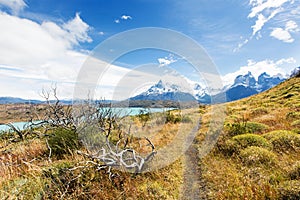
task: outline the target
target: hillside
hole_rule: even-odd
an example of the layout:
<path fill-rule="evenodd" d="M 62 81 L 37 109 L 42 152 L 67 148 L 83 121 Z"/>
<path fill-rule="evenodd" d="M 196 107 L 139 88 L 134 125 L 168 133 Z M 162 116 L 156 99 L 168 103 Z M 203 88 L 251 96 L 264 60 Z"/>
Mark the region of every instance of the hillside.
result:
<path fill-rule="evenodd" d="M 292 78 L 267 91 L 248 98 L 226 104 L 226 117 L 223 130 L 211 152 L 204 157 L 200 157 L 202 150 L 201 145 L 211 124 L 212 106 L 204 106 L 166 113 L 166 118 L 160 114 L 150 116 L 144 114 L 126 119 L 133 120 L 130 127 L 143 134 L 147 134 L 150 138 L 157 151 L 169 144 L 178 136 L 184 136 L 191 131 L 200 116 L 202 120 L 194 142 L 185 154 L 178 158 L 171 164 L 151 172 L 138 174 L 119 171 L 115 169 L 111 171 L 97 169 L 102 162 L 90 159 L 79 152 L 89 152 L 78 141 L 78 136 L 71 131 L 62 129 L 52 128 L 47 133 L 42 129 L 35 129 L 31 132 L 23 131 L 24 137 L 22 141 L 17 134 L 4 134 L 0 136 L 0 199 L 187 199 L 191 198 L 216 199 L 299 199 L 300 193 L 300 102 L 299 98 L 300 88 L 300 78 Z M 139 140 L 132 138 L 130 148 L 140 147 L 140 153 L 149 151 L 149 146 Z M 160 163 L 164 158 L 158 153 L 153 160 Z M 171 151 L 175 155 L 181 145 L 179 144 Z M 112 140 L 116 142 L 113 136 Z"/>
<path fill-rule="evenodd" d="M 227 107 L 227 116 L 225 121 L 224 130 L 218 139 L 217 145 L 206 157 L 202 159 L 202 176 L 206 184 L 206 192 L 210 199 L 300 199 L 300 97 L 300 78 L 292 78 L 263 93 L 241 100 L 225 104 Z M 201 132 L 205 133 L 207 126 L 202 128 Z"/>

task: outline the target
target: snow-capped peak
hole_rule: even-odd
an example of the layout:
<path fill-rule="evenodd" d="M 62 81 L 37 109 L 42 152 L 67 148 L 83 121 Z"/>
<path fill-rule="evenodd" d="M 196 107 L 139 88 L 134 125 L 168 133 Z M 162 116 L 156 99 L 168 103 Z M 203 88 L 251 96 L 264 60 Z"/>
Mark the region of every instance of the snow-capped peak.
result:
<path fill-rule="evenodd" d="M 234 87 L 239 85 L 250 86 L 252 87 L 256 85 L 256 81 L 254 77 L 250 71 L 245 75 L 240 75 L 235 78 L 233 86 L 234 86 Z"/>
<path fill-rule="evenodd" d="M 291 77 L 293 77 L 299 75 L 300 71 L 300 66 L 296 68 L 291 72 L 290 78 Z"/>
<path fill-rule="evenodd" d="M 146 92 L 147 95 L 152 94 L 160 94 L 168 92 L 176 92 L 180 91 L 180 87 L 177 85 L 171 83 L 165 82 L 164 82 L 161 80 L 159 80 L 159 82 L 149 88 Z"/>

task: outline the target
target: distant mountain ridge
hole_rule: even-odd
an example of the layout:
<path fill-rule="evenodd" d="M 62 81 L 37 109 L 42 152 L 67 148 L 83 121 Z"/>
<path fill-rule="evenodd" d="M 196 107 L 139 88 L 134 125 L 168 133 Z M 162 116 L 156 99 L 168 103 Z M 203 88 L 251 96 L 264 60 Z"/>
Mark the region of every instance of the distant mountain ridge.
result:
<path fill-rule="evenodd" d="M 190 83 L 190 87 L 192 91 L 187 92 L 182 89 L 179 85 L 175 85 L 171 83 L 166 83 L 161 80 L 157 83 L 152 86 L 147 90 L 138 95 L 130 98 L 130 100 L 156 100 L 191 101 L 196 100 L 200 103 L 208 104 L 211 103 L 212 98 L 217 99 L 222 93 L 226 94 L 227 101 L 232 101 L 240 99 L 262 92 L 271 88 L 286 80 L 283 76 L 279 74 L 275 76 L 270 76 L 265 72 L 258 76 L 257 81 L 250 71 L 246 75 L 238 75 L 235 79 L 233 84 L 223 88 L 219 93 L 212 96 L 208 94 L 208 89 L 203 87 L 198 83 Z"/>
<path fill-rule="evenodd" d="M 234 81 L 234 84 L 232 85 L 224 91 L 226 93 L 227 101 L 232 101 L 247 97 L 262 92 L 271 88 L 286 80 L 283 76 L 279 74 L 275 76 L 271 76 L 269 75 L 265 72 L 260 75 L 259 75 L 257 81 L 250 71 L 246 74 L 237 76 Z"/>
<path fill-rule="evenodd" d="M 146 91 L 136 96 L 130 98 L 130 100 L 148 100 L 153 101 L 157 100 L 170 101 L 195 101 L 196 99 L 193 95 L 187 92 L 182 91 L 180 87 L 180 86 L 174 84 L 166 83 L 164 83 L 161 79 L 159 82 L 152 86 Z"/>
<path fill-rule="evenodd" d="M 32 104 L 38 104 L 43 102 L 39 100 L 31 100 L 19 98 L 13 97 L 0 97 L 0 104 L 27 104 L 31 103 Z"/>
<path fill-rule="evenodd" d="M 179 85 L 178 85 L 160 80 L 155 84 L 145 91 L 135 96 L 129 98 L 130 101 L 186 101 L 184 102 L 193 101 L 197 101 L 204 104 L 210 104 L 212 99 L 217 99 L 223 95 L 221 94 L 226 94 L 226 102 L 233 101 L 247 97 L 262 92 L 271 88 L 286 80 L 281 74 L 271 76 L 265 72 L 259 75 L 257 79 L 253 76 L 250 71 L 246 74 L 242 75 L 238 75 L 234 80 L 233 84 L 226 86 L 222 89 L 221 88 L 217 94 L 210 95 L 207 88 L 198 83 L 194 82 L 189 82 L 190 90 L 188 91 Z M 0 104 L 29 103 L 36 104 L 45 103 L 45 101 L 35 100 L 29 100 L 20 98 L 10 97 L 0 97 Z M 300 72 L 300 67 L 296 67 L 291 73 L 290 77 L 299 76 Z M 61 100 L 62 103 L 67 104 L 72 104 L 72 100 Z M 222 100 L 216 102 L 224 102 L 223 97 Z M 108 102 L 114 102 L 109 100 L 108 100 Z"/>
<path fill-rule="evenodd" d="M 30 99 L 26 99 L 15 97 L 0 97 L 0 104 L 41 104 L 46 103 L 46 101 Z M 72 104 L 72 100 L 60 100 L 61 103 L 66 104 Z M 50 102 L 54 102 L 57 100 L 50 100 Z"/>

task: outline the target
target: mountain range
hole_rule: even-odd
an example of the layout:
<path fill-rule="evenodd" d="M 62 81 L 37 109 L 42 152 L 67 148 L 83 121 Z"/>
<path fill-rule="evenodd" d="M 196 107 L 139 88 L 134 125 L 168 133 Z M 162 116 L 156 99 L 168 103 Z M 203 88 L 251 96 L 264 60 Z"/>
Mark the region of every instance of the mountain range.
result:
<path fill-rule="evenodd" d="M 265 72 L 260 75 L 259 75 L 257 81 L 250 71 L 248 73 L 244 75 L 240 75 L 235 78 L 234 82 L 231 86 L 226 88 L 223 92 L 227 93 L 226 94 L 227 101 L 232 101 L 244 98 L 264 91 L 269 89 L 277 85 L 285 80 L 286 80 L 283 76 L 279 74 L 275 76 L 271 76 L 269 75 Z"/>
<path fill-rule="evenodd" d="M 193 101 L 197 101 L 204 104 L 210 104 L 212 99 L 217 99 L 221 96 L 225 94 L 226 96 L 226 100 L 220 100 L 220 102 L 237 100 L 262 92 L 271 88 L 286 80 L 281 74 L 274 76 L 270 76 L 265 72 L 259 75 L 257 79 L 253 76 L 251 72 L 247 72 L 249 73 L 242 75 L 238 75 L 234 80 L 233 84 L 228 85 L 211 95 L 210 94 L 208 88 L 206 88 L 199 83 L 193 82 L 189 82 L 189 90 L 178 85 L 160 80 L 145 91 L 128 99 L 131 101 L 179 101 L 184 102 Z M 45 103 L 44 101 L 36 100 L 28 100 L 19 98 L 9 97 L 0 97 L 0 104 L 19 103 L 32 103 L 34 104 Z M 290 76 L 291 77 L 299 75 L 300 71 L 300 67 L 296 67 L 292 72 Z M 62 100 L 61 102 L 65 104 L 71 104 L 73 100 Z"/>
<path fill-rule="evenodd" d="M 129 99 L 131 100 L 158 100 L 181 101 L 190 101 L 197 100 L 198 102 L 207 104 L 211 103 L 211 98 L 215 99 L 222 94 L 226 93 L 226 101 L 232 101 L 244 98 L 261 92 L 269 89 L 273 87 L 286 80 L 283 76 L 279 74 L 275 76 L 270 76 L 265 72 L 258 76 L 257 81 L 250 71 L 244 75 L 240 75 L 236 77 L 233 84 L 226 86 L 222 89 L 216 94 L 212 95 L 209 94 L 208 89 L 202 86 L 198 83 L 191 83 L 189 87 L 193 90 L 189 92 L 185 92 L 179 85 L 175 85 L 171 83 L 160 81 L 152 86 L 146 91 Z"/>

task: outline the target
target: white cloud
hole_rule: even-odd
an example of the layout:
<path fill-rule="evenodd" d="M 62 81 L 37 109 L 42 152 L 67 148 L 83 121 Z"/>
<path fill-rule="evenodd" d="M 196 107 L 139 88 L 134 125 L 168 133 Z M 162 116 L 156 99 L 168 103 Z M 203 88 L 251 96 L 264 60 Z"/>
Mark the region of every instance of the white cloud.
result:
<path fill-rule="evenodd" d="M 121 19 L 125 20 L 132 19 L 132 17 L 128 15 L 123 15 L 122 14 Z"/>
<path fill-rule="evenodd" d="M 39 94 L 43 88 L 48 89 L 53 83 L 57 83 L 59 98 L 72 98 L 75 84 L 77 80 L 78 73 L 87 61 L 88 55 L 82 51 L 76 51 L 74 47 L 83 42 L 90 42 L 91 40 L 88 34 L 90 26 L 82 20 L 78 14 L 72 19 L 64 23 L 60 24 L 49 21 L 38 23 L 31 20 L 14 16 L 0 12 L 0 26 L 3 31 L 0 32 L 0 84 L 5 86 L 0 89 L 0 96 L 11 96 L 35 99 L 41 99 Z M 138 71 L 132 72 L 132 70 L 113 65 L 108 65 L 108 63 L 95 59 L 96 65 L 93 72 L 88 72 L 100 76 L 104 70 L 106 74 L 99 78 L 98 83 L 87 83 L 93 85 L 98 84 L 99 88 L 97 88 L 95 98 L 104 97 L 108 99 L 114 97 L 115 88 L 125 87 L 125 91 L 139 85 L 132 85 L 132 80 L 139 80 L 142 84 L 147 76 L 149 80 L 151 76 Z M 125 84 L 119 84 L 120 80 L 124 79 L 125 74 L 133 77 L 129 81 L 125 81 Z"/>
<path fill-rule="evenodd" d="M 253 31 L 252 33 L 252 37 L 256 35 L 263 27 L 265 24 L 266 23 L 270 20 L 283 9 L 278 8 L 280 9 L 277 9 L 271 12 L 271 14 L 267 17 L 266 17 L 262 14 L 258 14 L 257 19 L 255 23 L 256 24 L 251 27 Z"/>
<path fill-rule="evenodd" d="M 294 42 L 294 38 L 292 37 L 291 33 L 295 33 L 300 31 L 296 22 L 291 20 L 287 22 L 286 23 L 285 28 L 273 28 L 272 32 L 270 33 L 270 37 L 271 36 L 277 39 L 287 43 L 291 43 Z"/>
<path fill-rule="evenodd" d="M 222 78 L 224 85 L 228 85 L 232 84 L 234 80 L 238 75 L 242 75 L 247 74 L 249 70 L 257 80 L 259 75 L 265 72 L 272 76 L 279 74 L 281 74 L 284 76 L 290 73 L 291 70 L 295 68 L 296 67 L 291 64 L 297 63 L 295 59 L 291 57 L 292 58 L 281 59 L 277 61 L 269 60 L 265 60 L 257 62 L 253 60 L 248 60 L 248 62 L 246 66 L 239 67 L 241 68 L 235 72 L 226 74 L 226 75 L 222 77 Z"/>
<path fill-rule="evenodd" d="M 292 57 L 285 59 L 281 59 L 277 61 L 276 60 L 276 65 L 282 65 L 286 63 L 288 64 L 292 64 L 296 63 L 296 60 Z"/>
<path fill-rule="evenodd" d="M 288 31 L 294 32 L 298 32 L 299 31 L 297 23 L 294 21 L 291 20 L 286 23 L 286 28 L 284 28 Z"/>
<path fill-rule="evenodd" d="M 249 42 L 249 39 L 245 39 L 244 41 L 238 44 L 238 48 L 237 46 L 233 51 L 233 52 L 237 52 L 245 45 Z"/>
<path fill-rule="evenodd" d="M 177 61 L 171 53 L 169 56 L 162 58 L 158 58 L 158 61 L 160 65 L 160 67 L 169 65 Z"/>
<path fill-rule="evenodd" d="M 76 79 L 78 71 L 88 55 L 74 50 L 75 46 L 82 42 L 89 42 L 93 40 L 88 36 L 89 25 L 84 22 L 77 13 L 74 19 L 60 25 L 50 21 L 39 23 L 26 19 L 0 12 L 0 26 L 3 31 L 0 32 L 0 66 L 1 84 L 7 86 L 1 88 L 0 95 L 10 95 L 22 97 L 31 98 L 28 94 L 36 93 L 42 89 L 44 83 L 50 84 L 52 82 L 57 82 L 61 84 L 74 83 Z M 69 87 L 63 87 L 64 94 L 70 94 Z M 7 88 L 15 88 L 9 91 Z"/>
<path fill-rule="evenodd" d="M 129 15 L 123 15 L 118 19 L 114 20 L 114 22 L 118 24 L 121 23 L 121 20 L 130 20 L 133 18 Z"/>
<path fill-rule="evenodd" d="M 12 13 L 15 15 L 16 15 L 27 6 L 25 2 L 22 0 L 0 0 L 0 8 L 2 4 L 4 6 L 5 6 L 11 9 Z"/>
<path fill-rule="evenodd" d="M 270 10 L 279 8 L 283 5 L 288 2 L 292 2 L 292 0 L 268 0 L 262 1 L 264 0 L 260 0 L 254 1 L 256 0 L 250 0 L 250 5 L 253 6 L 249 15 L 248 16 L 249 18 L 253 18 L 257 16 L 265 11 L 270 12 Z"/>
<path fill-rule="evenodd" d="M 106 34 L 105 33 L 101 31 L 97 33 L 102 36 L 102 35 Z"/>
<path fill-rule="evenodd" d="M 263 29 L 270 20 L 275 19 L 275 18 L 279 13 L 288 12 L 290 13 L 294 10 L 289 7 L 290 5 L 294 4 L 294 0 L 249 0 L 249 4 L 251 7 L 251 11 L 248 15 L 249 19 L 255 18 L 255 24 L 251 26 L 252 32 L 251 36 L 247 39 L 240 43 L 238 45 L 232 52 L 236 52 L 245 45 L 252 39 L 255 37 L 258 40 L 262 38 L 261 30 Z M 283 33 L 283 31 L 278 29 L 271 35 L 281 36 L 286 35 L 284 37 L 286 40 L 287 36 L 286 32 Z M 289 39 L 285 41 L 290 41 Z M 294 24 L 290 24 L 291 26 Z"/>
<path fill-rule="evenodd" d="M 271 36 L 277 39 L 287 43 L 292 43 L 294 40 L 288 31 L 281 28 L 274 28 L 272 32 L 270 33 L 270 37 Z"/>
<path fill-rule="evenodd" d="M 90 28 L 88 24 L 87 24 L 80 18 L 79 13 L 76 13 L 76 14 L 75 18 L 69 21 L 63 25 L 63 28 L 68 32 L 70 41 L 74 44 L 78 44 L 80 42 L 90 42 L 93 40 L 88 36 L 88 32 Z"/>

